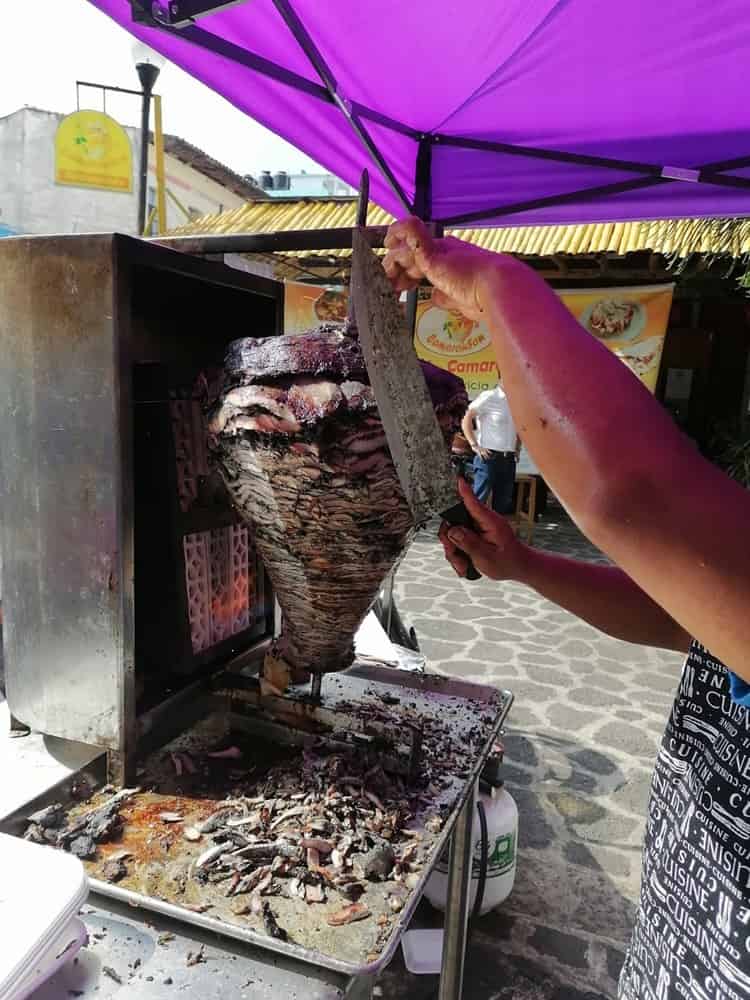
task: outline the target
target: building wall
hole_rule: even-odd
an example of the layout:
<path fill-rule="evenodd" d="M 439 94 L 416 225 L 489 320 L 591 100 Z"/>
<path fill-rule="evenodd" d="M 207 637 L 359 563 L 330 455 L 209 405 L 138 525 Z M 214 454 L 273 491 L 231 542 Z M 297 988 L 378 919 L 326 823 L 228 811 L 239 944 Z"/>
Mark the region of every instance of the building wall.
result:
<path fill-rule="evenodd" d="M 165 158 L 166 187 L 194 217 L 214 214 L 244 206 L 247 200 L 235 194 L 215 181 L 174 157 L 166 153 Z M 187 220 L 172 198 L 167 197 L 167 229 L 173 228 L 184 224 Z M 155 153 L 152 145 L 149 151 L 149 185 L 155 195 L 156 188 Z M 139 148 L 138 136 L 134 136 L 135 147 Z"/>
<path fill-rule="evenodd" d="M 311 197 L 315 198 L 338 197 L 349 197 L 356 196 L 357 191 L 345 182 L 329 173 L 322 174 L 300 173 L 285 173 L 284 178 L 284 186 L 270 188 L 266 189 L 267 195 L 275 197 Z M 279 175 L 273 175 L 274 183 Z M 262 178 L 259 183 L 264 183 Z"/>
<path fill-rule="evenodd" d="M 115 231 L 133 233 L 137 224 L 139 143 L 138 129 L 126 128 L 133 151 L 133 189 L 130 194 L 57 185 L 54 181 L 54 137 L 62 115 L 31 109 L 23 110 L 0 120 L 0 222 L 18 232 L 30 234 L 96 232 Z M 176 158 L 167 154 L 165 158 L 166 183 L 185 208 L 199 214 L 211 214 L 243 205 L 245 200 Z M 167 203 L 167 228 L 183 224 L 187 219 L 169 197 Z M 156 193 L 153 146 L 150 153 L 149 187 Z"/>
<path fill-rule="evenodd" d="M 0 223 L 13 231 L 19 230 L 23 214 L 24 170 L 24 133 L 25 117 L 20 114 L 0 119 Z"/>
<path fill-rule="evenodd" d="M 22 119 L 22 142 L 16 168 L 15 182 L 20 186 L 20 217 L 10 224 L 19 231 L 32 234 L 63 233 L 76 233 L 98 231 L 133 231 L 136 219 L 136 199 L 134 194 L 60 186 L 54 183 L 54 138 L 61 116 L 55 114 L 25 109 L 13 117 Z M 0 173 L 4 173 L 11 158 L 0 146 Z"/>

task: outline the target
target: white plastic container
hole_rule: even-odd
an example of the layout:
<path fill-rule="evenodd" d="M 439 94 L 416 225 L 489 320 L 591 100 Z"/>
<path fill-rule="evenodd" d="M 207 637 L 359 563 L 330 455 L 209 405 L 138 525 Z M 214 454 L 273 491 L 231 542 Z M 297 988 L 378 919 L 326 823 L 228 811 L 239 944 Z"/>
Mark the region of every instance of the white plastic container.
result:
<path fill-rule="evenodd" d="M 435 975 L 440 973 L 442 964 L 443 930 L 439 929 L 419 929 L 407 931 L 402 938 L 402 948 L 405 964 L 408 971 L 416 975 Z"/>
<path fill-rule="evenodd" d="M 74 917 L 67 925 L 65 929 L 54 941 L 47 951 L 31 964 L 13 985 L 9 1000 L 26 1000 L 52 978 L 61 969 L 70 962 L 87 942 L 88 936 L 86 928 L 80 919 Z"/>
<path fill-rule="evenodd" d="M 0 934 L 2 942 L 0 949 L 0 1000 L 22 1000 L 73 957 L 85 941 L 85 930 L 75 916 L 88 895 L 88 881 L 82 864 L 79 859 L 51 848 L 0 834 Z"/>
<path fill-rule="evenodd" d="M 479 793 L 478 800 L 483 805 L 487 821 L 488 841 L 488 863 L 485 887 L 480 913 L 484 914 L 500 905 L 511 893 L 515 881 L 518 831 L 518 812 L 516 804 L 509 792 L 503 787 L 492 790 L 492 794 Z M 424 894 L 431 904 L 439 910 L 445 911 L 448 882 L 448 847 L 444 853 L 427 882 Z M 478 807 L 475 812 L 473 827 L 474 846 L 470 892 L 470 909 L 474 906 L 480 873 L 481 853 L 481 827 Z"/>

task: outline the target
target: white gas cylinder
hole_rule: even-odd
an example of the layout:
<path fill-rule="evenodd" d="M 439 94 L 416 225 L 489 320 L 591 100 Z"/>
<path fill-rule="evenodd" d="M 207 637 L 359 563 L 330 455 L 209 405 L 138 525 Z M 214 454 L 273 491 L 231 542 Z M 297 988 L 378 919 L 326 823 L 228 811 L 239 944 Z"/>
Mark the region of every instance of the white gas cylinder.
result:
<path fill-rule="evenodd" d="M 488 861 L 485 888 L 480 913 L 484 914 L 500 905 L 511 893 L 515 879 L 518 830 L 518 811 L 515 801 L 505 788 L 492 788 L 491 794 L 479 793 L 472 831 L 474 845 L 470 891 L 470 914 L 474 905 L 479 879 L 482 850 L 478 802 L 482 803 L 486 815 L 488 839 Z M 424 894 L 431 904 L 439 910 L 445 909 L 447 895 L 449 846 L 445 851 L 427 882 Z"/>

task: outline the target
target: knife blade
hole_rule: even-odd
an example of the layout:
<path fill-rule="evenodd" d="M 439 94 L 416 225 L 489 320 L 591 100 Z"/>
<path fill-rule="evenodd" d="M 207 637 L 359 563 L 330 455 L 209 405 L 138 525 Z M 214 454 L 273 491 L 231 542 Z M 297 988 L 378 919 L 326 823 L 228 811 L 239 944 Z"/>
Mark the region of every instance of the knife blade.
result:
<path fill-rule="evenodd" d="M 452 525 L 471 526 L 472 521 L 457 492 L 456 478 L 425 380 L 398 300 L 379 260 L 372 250 L 363 232 L 356 227 L 353 232 L 353 249 L 350 293 L 354 304 L 354 314 L 364 358 L 397 475 L 415 521 L 419 525 L 437 514 Z M 465 578 L 472 580 L 481 577 L 470 561 Z"/>

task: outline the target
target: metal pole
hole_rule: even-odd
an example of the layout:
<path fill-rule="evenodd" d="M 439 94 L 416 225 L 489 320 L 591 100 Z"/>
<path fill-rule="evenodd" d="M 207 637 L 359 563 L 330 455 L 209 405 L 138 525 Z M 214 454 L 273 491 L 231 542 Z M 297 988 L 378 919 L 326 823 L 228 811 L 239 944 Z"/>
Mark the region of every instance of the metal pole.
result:
<path fill-rule="evenodd" d="M 76 81 L 76 85 L 77 89 L 83 87 L 131 95 L 134 96 L 142 96 L 142 90 L 137 90 L 119 87 L 86 81 Z"/>
<path fill-rule="evenodd" d="M 142 93 L 141 124 L 140 136 L 141 140 L 139 178 L 137 226 L 136 233 L 139 237 L 145 235 L 147 202 L 148 164 L 150 93 L 144 88 Z"/>
<path fill-rule="evenodd" d="M 169 188 L 165 188 L 165 192 L 188 222 L 192 219 L 190 213 L 187 209 L 177 197 Z M 199 253 L 203 251 L 195 251 Z M 186 239 L 184 236 L 182 239 Z M 180 247 L 176 248 L 180 250 Z"/>
<path fill-rule="evenodd" d="M 393 616 L 393 595 L 394 575 L 392 571 L 386 578 L 381 588 L 383 615 L 383 620 L 381 624 L 389 638 L 391 638 L 391 632 Z"/>
<path fill-rule="evenodd" d="M 157 206 L 154 206 L 149 213 L 146 220 L 144 228 L 144 232 L 145 232 L 151 229 L 152 225 L 156 218 L 158 209 L 157 210 Z"/>
<path fill-rule="evenodd" d="M 456 822 L 451 840 L 447 897 L 444 925 L 442 964 L 438 1000 L 461 1000 L 462 992 L 469 907 L 469 893 L 473 848 L 473 824 L 476 794 L 476 784 L 465 801 Z"/>
<path fill-rule="evenodd" d="M 365 168 L 361 175 L 355 226 L 361 229 L 366 228 L 369 203 L 369 172 Z M 354 314 L 354 307 L 353 298 L 350 288 L 347 312 L 347 330 L 351 333 L 356 322 Z"/>
<path fill-rule="evenodd" d="M 416 333 L 416 326 L 419 291 L 417 287 L 408 291 L 405 306 L 406 324 L 413 340 Z"/>
<path fill-rule="evenodd" d="M 141 132 L 138 208 L 137 235 L 144 236 L 146 225 L 147 188 L 148 176 L 149 121 L 150 115 L 150 103 L 153 87 L 159 74 L 159 68 L 148 62 L 137 63 L 136 68 L 142 87 Z"/>
<path fill-rule="evenodd" d="M 154 128 L 155 150 L 156 186 L 157 196 L 158 234 L 164 234 L 167 229 L 166 196 L 164 153 L 164 143 L 162 123 L 162 105 L 160 96 L 154 95 L 154 106 L 155 124 Z"/>
<path fill-rule="evenodd" d="M 176 236 L 157 239 L 159 244 L 183 252 L 196 255 L 205 255 L 223 253 L 273 253 L 287 251 L 307 251 L 345 249 L 351 248 L 353 228 L 342 228 L 269 232 L 257 234 L 228 234 L 205 236 Z M 363 231 L 371 247 L 382 247 L 387 230 L 386 226 L 370 226 Z M 179 204 L 172 191 L 167 189 L 167 196 Z"/>
<path fill-rule="evenodd" d="M 405 312 L 407 327 L 410 332 L 413 342 L 416 334 L 417 319 L 419 298 L 419 288 L 414 288 L 407 292 Z M 443 226 L 439 223 L 428 222 L 427 224 L 433 236 L 438 237 L 443 237 Z M 426 202 L 420 201 L 423 211 Z M 417 213 L 419 218 L 425 218 Z"/>

